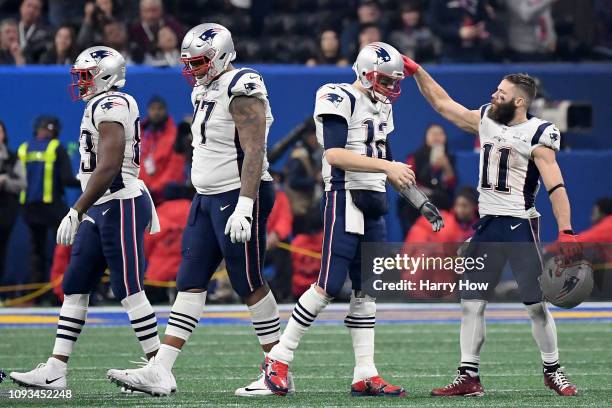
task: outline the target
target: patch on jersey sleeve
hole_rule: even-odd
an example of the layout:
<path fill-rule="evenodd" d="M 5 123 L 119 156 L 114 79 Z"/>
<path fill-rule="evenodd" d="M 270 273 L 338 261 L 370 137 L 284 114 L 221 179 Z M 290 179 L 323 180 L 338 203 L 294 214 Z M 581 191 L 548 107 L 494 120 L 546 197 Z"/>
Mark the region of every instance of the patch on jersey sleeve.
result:
<path fill-rule="evenodd" d="M 262 87 L 258 84 L 254 82 L 249 82 L 244 84 L 245 90 L 249 93 L 257 89 L 261 88 Z"/>
<path fill-rule="evenodd" d="M 343 97 L 337 94 L 331 93 L 326 93 L 319 97 L 319 99 L 330 101 L 337 109 L 344 99 Z"/>

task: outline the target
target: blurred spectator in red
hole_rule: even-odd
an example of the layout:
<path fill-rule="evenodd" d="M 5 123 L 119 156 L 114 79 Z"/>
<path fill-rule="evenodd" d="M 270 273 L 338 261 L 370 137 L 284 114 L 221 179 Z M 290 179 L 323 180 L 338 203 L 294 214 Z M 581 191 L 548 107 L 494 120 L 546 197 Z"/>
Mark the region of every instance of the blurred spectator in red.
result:
<path fill-rule="evenodd" d="M 145 273 L 145 277 L 150 280 L 161 281 L 174 281 L 178 272 L 181 259 L 181 241 L 183 231 L 187 222 L 191 201 L 182 199 L 168 201 L 156 207 L 160 222 L 161 230 L 158 234 L 145 234 L 145 255 L 147 259 L 147 268 Z"/>
<path fill-rule="evenodd" d="M 19 42 L 27 63 L 36 63 L 42 54 L 46 49 L 50 34 L 49 30 L 41 21 L 41 14 L 43 5 L 42 0 L 23 0 L 19 8 L 20 20 L 18 25 L 19 35 Z"/>
<path fill-rule="evenodd" d="M 276 191 L 274 205 L 268 219 L 267 225 L 266 262 L 266 266 L 270 265 L 274 267 L 274 276 L 269 281 L 271 289 L 278 302 L 291 301 L 291 280 L 292 274 L 290 253 L 284 248 L 277 247 L 280 242 L 287 243 L 290 237 L 292 229 L 293 217 L 288 198 L 282 188 L 282 175 L 277 172 L 271 171 L 274 178 L 274 183 Z"/>
<path fill-rule="evenodd" d="M 478 194 L 476 190 L 470 187 L 465 187 L 458 194 L 451 211 L 442 210 L 441 214 L 444 220 L 444 228 L 438 232 L 433 231 L 429 222 L 421 215 L 410 230 L 406 238 L 402 253 L 415 257 L 446 258 L 456 256 L 458 246 L 473 234 L 472 226 L 478 219 Z M 438 265 L 427 268 L 421 268 L 403 273 L 402 279 L 417 282 L 424 280 L 439 283 L 454 282 L 458 279 L 455 271 L 442 268 L 438 269 Z M 411 297 L 420 298 L 450 298 L 456 295 L 446 290 L 435 291 L 417 290 L 409 292 Z"/>
<path fill-rule="evenodd" d="M 68 267 L 70 261 L 71 255 L 72 246 L 58 245 L 55 246 L 51 268 L 50 273 L 50 281 L 55 282 L 59 277 L 63 277 Z M 52 288 L 53 292 L 56 296 L 60 303 L 64 301 L 64 295 L 62 285 L 60 280 L 58 284 Z"/>
<path fill-rule="evenodd" d="M 382 34 L 381 30 L 377 24 L 371 23 L 366 23 L 368 24 L 363 24 L 360 28 L 358 39 L 358 49 L 355 57 L 360 50 L 367 45 L 373 42 L 378 42 L 382 41 Z"/>
<path fill-rule="evenodd" d="M 173 30 L 167 26 L 163 26 L 159 30 L 156 50 L 154 54 L 147 54 L 143 63 L 153 66 L 163 67 L 170 66 L 177 66 L 181 65 L 178 39 Z"/>
<path fill-rule="evenodd" d="M 424 25 L 423 18 L 419 2 L 415 0 L 411 0 L 402 5 L 401 10 L 401 28 L 392 32 L 389 38 L 390 42 L 403 54 L 408 56 L 413 59 L 420 62 L 433 60 L 436 54 L 435 39 L 429 28 Z"/>
<path fill-rule="evenodd" d="M 161 0 L 141 0 L 139 8 L 140 16 L 139 20 L 132 25 L 130 29 L 130 39 L 136 43 L 143 51 L 153 54 L 157 46 L 157 37 L 160 27 L 167 26 L 174 31 L 175 35 L 182 40 L 184 34 L 180 23 L 170 16 L 164 15 L 163 4 Z"/>
<path fill-rule="evenodd" d="M 164 199 L 164 189 L 172 183 L 182 184 L 184 180 L 184 158 L 173 150 L 177 134 L 177 129 L 173 120 L 168 114 L 166 103 L 160 96 L 153 96 L 148 104 L 147 116 L 142 123 L 141 148 L 141 168 L 140 177 L 148 187 L 155 202 L 160 204 Z"/>
<path fill-rule="evenodd" d="M 53 43 L 49 49 L 42 55 L 39 64 L 58 65 L 68 65 L 73 64 L 76 58 L 75 35 L 74 30 L 71 26 L 63 25 L 58 28 L 55 34 Z"/>
<path fill-rule="evenodd" d="M 438 232 L 433 231 L 430 224 L 424 217 L 420 216 L 416 221 L 406 236 L 405 242 L 408 246 L 411 243 L 457 243 L 462 242 L 474 234 L 472 227 L 478 219 L 478 194 L 476 190 L 470 187 L 465 187 L 458 192 L 451 211 L 441 210 L 441 214 L 444 221 L 444 228 Z"/>
<path fill-rule="evenodd" d="M 452 62 L 478 62 L 483 60 L 485 41 L 489 35 L 484 23 L 487 17 L 485 8 L 486 0 L 431 0 L 429 4 L 429 19 L 432 31 L 442 41 L 442 60 Z"/>
<path fill-rule="evenodd" d="M 111 21 L 104 26 L 103 33 L 103 44 L 110 47 L 121 53 L 128 65 L 142 63 L 144 56 L 144 51 L 138 48 L 135 44 L 131 44 L 128 39 L 127 30 L 125 24 L 119 21 Z"/>
<path fill-rule="evenodd" d="M 26 64 L 26 60 L 22 52 L 19 42 L 19 35 L 17 22 L 11 19 L 4 19 L 0 24 L 0 65 L 16 65 L 18 66 Z"/>
<path fill-rule="evenodd" d="M 591 219 L 592 224 L 591 228 L 581 232 L 579 232 L 577 238 L 579 242 L 590 243 L 612 243 L 612 198 L 608 197 L 604 197 L 597 200 L 592 210 Z M 556 247 L 555 242 L 546 247 L 547 251 L 555 251 Z"/>
<path fill-rule="evenodd" d="M 118 13 L 113 0 L 97 0 L 94 2 L 87 2 L 84 7 L 84 13 L 83 22 L 78 33 L 76 42 L 79 49 L 84 49 L 102 42 L 103 36 L 104 26 L 108 23 L 116 19 L 115 17 Z"/>
<path fill-rule="evenodd" d="M 310 66 L 321 65 L 330 65 L 345 66 L 349 63 L 347 59 L 341 56 L 340 51 L 340 44 L 337 32 L 332 29 L 324 29 L 319 36 L 319 43 L 315 55 L 307 60 L 306 65 Z"/>
<path fill-rule="evenodd" d="M 526 61 L 529 62 L 538 62 L 550 60 L 556 48 L 556 42 L 557 38 L 554 23 L 551 12 L 552 6 L 557 0 L 506 0 L 508 45 L 513 54 L 509 58 L 514 62 Z"/>
<path fill-rule="evenodd" d="M 423 145 L 415 152 L 409 155 L 406 161 L 411 167 L 415 174 L 417 184 L 429 198 L 435 195 L 442 210 L 450 208 L 456 182 L 454 167 L 454 158 L 447 150 L 447 136 L 441 125 L 433 124 L 427 128 Z M 398 200 L 398 212 L 401 221 L 404 237 L 420 213 L 404 200 Z"/>
<path fill-rule="evenodd" d="M 292 268 L 293 272 L 292 281 L 292 290 L 294 298 L 297 299 L 315 282 L 319 274 L 321 261 L 320 259 L 309 254 L 300 252 L 292 252 L 291 256 L 292 260 Z M 300 234 L 296 235 L 291 244 L 295 247 L 304 250 L 320 254 L 322 249 L 323 237 L 323 230 L 317 232 Z"/>

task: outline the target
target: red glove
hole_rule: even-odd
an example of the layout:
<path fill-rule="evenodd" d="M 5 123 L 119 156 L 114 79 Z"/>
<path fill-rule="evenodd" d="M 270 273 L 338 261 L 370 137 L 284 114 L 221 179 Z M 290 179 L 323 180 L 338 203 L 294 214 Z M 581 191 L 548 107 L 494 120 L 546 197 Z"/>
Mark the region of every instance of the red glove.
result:
<path fill-rule="evenodd" d="M 564 230 L 559 232 L 558 238 L 559 248 L 562 255 L 569 260 L 574 259 L 582 255 L 582 249 L 580 244 L 577 239 L 577 235 L 574 234 L 572 230 Z"/>
<path fill-rule="evenodd" d="M 404 65 L 404 75 L 407 76 L 411 76 L 415 74 L 420 67 L 420 65 L 418 64 L 410 58 L 404 55 L 402 55 L 402 57 Z"/>

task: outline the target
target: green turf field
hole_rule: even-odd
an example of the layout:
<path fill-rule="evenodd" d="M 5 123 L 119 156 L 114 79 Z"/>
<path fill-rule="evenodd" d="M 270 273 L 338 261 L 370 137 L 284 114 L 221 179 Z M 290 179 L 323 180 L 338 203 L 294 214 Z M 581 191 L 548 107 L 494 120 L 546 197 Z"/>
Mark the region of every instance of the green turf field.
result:
<path fill-rule="evenodd" d="M 147 396 L 123 396 L 105 377 L 107 368 L 131 368 L 129 361 L 140 357 L 139 348 L 129 327 L 86 327 L 78 342 L 69 370 L 69 386 L 74 396 L 70 401 L 32 400 L 8 400 L 8 390 L 17 387 L 7 379 L 0 387 L 0 407 L 48 406 L 65 405 L 82 407 L 97 406 L 119 407 L 152 406 L 176 407 L 197 406 L 241 406 L 264 407 L 272 406 L 301 407 L 305 406 L 328 407 L 336 406 L 493 407 L 612 407 L 612 323 L 575 323 L 557 322 L 562 361 L 568 375 L 578 385 L 580 397 L 568 398 L 558 397 L 544 387 L 537 349 L 532 339 L 529 324 L 489 324 L 481 364 L 482 381 L 487 395 L 481 398 L 437 399 L 429 397 L 430 388 L 451 382 L 458 359 L 458 324 L 377 324 L 376 361 L 382 376 L 407 388 L 409 397 L 401 399 L 353 398 L 348 395 L 352 374 L 353 355 L 348 331 L 342 326 L 315 325 L 307 334 L 297 353 L 293 366 L 297 395 L 285 398 L 244 399 L 233 396 L 234 389 L 250 382 L 257 374 L 257 365 L 261 359 L 257 342 L 250 326 L 222 325 L 199 327 L 180 357 L 174 371 L 178 385 L 178 394 L 165 398 L 155 398 Z M 0 367 L 6 371 L 30 369 L 46 359 L 51 348 L 55 329 L 3 328 L 0 332 Z"/>

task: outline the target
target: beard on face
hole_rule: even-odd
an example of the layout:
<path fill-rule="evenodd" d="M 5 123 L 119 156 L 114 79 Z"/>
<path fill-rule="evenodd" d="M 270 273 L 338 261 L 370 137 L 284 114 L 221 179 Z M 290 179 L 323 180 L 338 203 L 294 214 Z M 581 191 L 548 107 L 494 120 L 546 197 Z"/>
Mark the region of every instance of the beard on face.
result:
<path fill-rule="evenodd" d="M 516 106 L 514 103 L 514 98 L 508 102 L 502 103 L 492 103 L 492 106 L 489 110 L 487 116 L 491 119 L 506 126 L 514 118 L 516 110 Z"/>

